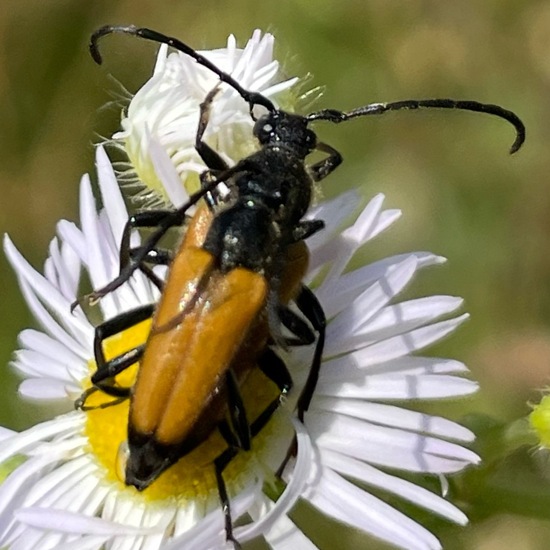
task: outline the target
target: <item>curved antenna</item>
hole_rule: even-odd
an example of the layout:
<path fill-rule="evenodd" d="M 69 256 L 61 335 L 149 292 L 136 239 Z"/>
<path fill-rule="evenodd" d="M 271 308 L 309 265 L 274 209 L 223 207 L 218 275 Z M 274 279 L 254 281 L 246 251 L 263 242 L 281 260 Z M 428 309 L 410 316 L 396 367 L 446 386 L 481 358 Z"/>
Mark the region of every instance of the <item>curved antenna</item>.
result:
<path fill-rule="evenodd" d="M 272 112 L 276 110 L 272 102 L 263 95 L 259 93 L 250 91 L 245 89 L 233 78 L 229 74 L 222 71 L 205 57 L 186 44 L 176 38 L 167 36 L 156 31 L 146 28 L 139 28 L 133 25 L 127 26 L 119 26 L 107 25 L 100 28 L 93 33 L 90 39 L 89 49 L 92 57 L 96 63 L 102 64 L 102 57 L 99 51 L 98 42 L 104 36 L 115 33 L 127 34 L 155 42 L 165 44 L 187 55 L 193 59 L 199 64 L 205 67 L 217 75 L 220 80 L 235 89 L 244 100 L 249 104 L 251 113 L 254 105 L 260 105 Z"/>
<path fill-rule="evenodd" d="M 497 105 L 480 103 L 476 101 L 445 99 L 425 99 L 421 100 L 406 100 L 388 103 L 374 103 L 345 112 L 332 109 L 326 109 L 312 113 L 305 118 L 309 121 L 326 120 L 335 123 L 340 123 L 357 117 L 384 114 L 385 112 L 406 109 L 412 110 L 425 108 L 465 110 L 484 113 L 502 118 L 513 125 L 516 131 L 516 137 L 510 149 L 510 154 L 517 152 L 524 143 L 526 130 L 524 124 L 516 114 Z"/>

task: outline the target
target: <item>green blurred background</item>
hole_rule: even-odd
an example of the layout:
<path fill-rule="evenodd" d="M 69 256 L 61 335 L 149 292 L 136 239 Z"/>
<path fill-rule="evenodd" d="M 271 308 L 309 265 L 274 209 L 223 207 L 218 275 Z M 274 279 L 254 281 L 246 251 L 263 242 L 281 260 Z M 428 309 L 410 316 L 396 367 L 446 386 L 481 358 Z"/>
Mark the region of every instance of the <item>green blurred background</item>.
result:
<path fill-rule="evenodd" d="M 520 114 L 529 130 L 526 147 L 513 158 L 507 154 L 515 134 L 509 125 L 492 117 L 456 112 L 399 113 L 337 126 L 317 126 L 321 138 L 343 152 L 346 163 L 323 185 L 327 197 L 352 186 L 368 196 L 381 192 L 387 195 L 386 205 L 404 210 L 403 220 L 367 251 L 372 259 L 397 252 L 427 249 L 450 258 L 447 265 L 424 273 L 411 290 L 416 295 L 443 293 L 463 296 L 472 319 L 458 334 L 432 352 L 459 358 L 467 363 L 483 388 L 477 397 L 432 410 L 460 418 L 469 413 L 489 414 L 502 423 L 528 414 L 530 401 L 537 401 L 550 376 L 550 192 L 550 1 L 464 0 L 460 2 L 349 0 L 259 2 L 255 0 L 213 1 L 3 0 L 0 20 L 0 224 L 34 265 L 41 266 L 58 218 L 77 219 L 78 178 L 93 167 L 93 141 L 116 130 L 119 112 L 103 108 L 115 86 L 107 75 L 110 71 L 131 91 L 149 76 L 155 47 L 129 38 L 112 38 L 106 48 L 107 69 L 96 67 L 86 51 L 89 34 L 105 23 L 135 23 L 176 35 L 198 48 L 221 47 L 232 32 L 242 45 L 256 27 L 276 34 L 278 55 L 289 75 L 313 74 L 312 85 L 326 85 L 325 95 L 316 106 L 346 109 L 370 102 L 426 97 L 452 97 L 498 103 Z M 473 524 L 465 530 L 423 518 L 449 548 L 499 548 L 548 549 L 550 506 L 509 507 L 497 496 L 472 507 Z M 32 324 L 5 258 L 0 258 L 1 295 L 0 362 L 2 377 L 1 423 L 16 429 L 28 427 L 43 409 L 17 400 L 16 379 L 7 367 L 20 330 Z M 528 449 L 497 467 L 507 485 L 542 478 Z M 331 527 L 327 529 L 310 528 L 322 548 L 379 547 L 375 543 Z M 544 497 L 550 485 L 538 485 Z"/>

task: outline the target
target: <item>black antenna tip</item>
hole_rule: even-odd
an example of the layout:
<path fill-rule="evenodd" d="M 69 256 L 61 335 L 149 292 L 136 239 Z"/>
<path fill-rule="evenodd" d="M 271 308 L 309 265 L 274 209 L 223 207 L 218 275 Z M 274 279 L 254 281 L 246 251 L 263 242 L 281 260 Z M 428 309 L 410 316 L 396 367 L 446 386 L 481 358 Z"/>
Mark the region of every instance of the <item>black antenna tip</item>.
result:
<path fill-rule="evenodd" d="M 519 117 L 515 117 L 513 123 L 516 130 L 516 138 L 511 147 L 509 152 L 511 155 L 516 153 L 523 145 L 525 141 L 526 137 L 526 131 L 525 127 L 523 123 Z"/>
<path fill-rule="evenodd" d="M 120 25 L 106 25 L 96 30 L 92 35 L 91 34 L 89 49 L 91 55 L 93 59 L 98 65 L 102 65 L 103 59 L 99 51 L 98 43 L 101 38 L 109 34 L 115 33 L 138 34 L 139 29 L 133 25 L 126 26 Z"/>

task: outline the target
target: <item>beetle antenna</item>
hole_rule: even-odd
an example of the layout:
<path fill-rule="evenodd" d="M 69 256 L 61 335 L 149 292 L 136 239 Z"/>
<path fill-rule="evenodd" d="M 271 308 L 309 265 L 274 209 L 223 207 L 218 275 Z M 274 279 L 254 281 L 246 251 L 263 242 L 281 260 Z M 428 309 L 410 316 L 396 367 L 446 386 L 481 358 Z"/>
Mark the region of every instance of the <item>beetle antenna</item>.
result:
<path fill-rule="evenodd" d="M 96 63 L 102 64 L 102 57 L 99 51 L 98 43 L 101 38 L 109 34 L 117 33 L 128 34 L 151 41 L 165 44 L 187 55 L 192 58 L 199 64 L 205 67 L 217 75 L 220 80 L 235 89 L 244 100 L 249 104 L 251 113 L 254 106 L 257 105 L 263 106 L 271 112 L 276 110 L 274 104 L 262 94 L 244 89 L 238 82 L 227 73 L 223 72 L 215 65 L 205 57 L 186 44 L 174 37 L 170 37 L 156 31 L 146 28 L 139 28 L 133 25 L 127 26 L 111 25 L 107 25 L 100 28 L 93 33 L 90 39 L 89 49 L 92 57 Z"/>
<path fill-rule="evenodd" d="M 510 154 L 517 152 L 524 143 L 526 130 L 524 124 L 516 114 L 497 105 L 480 103 L 476 101 L 445 99 L 425 99 L 423 100 L 406 100 L 388 103 L 374 103 L 354 109 L 348 112 L 344 112 L 332 109 L 326 109 L 312 113 L 306 117 L 308 121 L 325 120 L 336 123 L 340 123 L 357 117 L 383 114 L 389 111 L 395 111 L 403 109 L 413 110 L 418 109 L 454 109 L 479 112 L 499 117 L 512 124 L 516 131 L 516 137 L 510 149 Z"/>

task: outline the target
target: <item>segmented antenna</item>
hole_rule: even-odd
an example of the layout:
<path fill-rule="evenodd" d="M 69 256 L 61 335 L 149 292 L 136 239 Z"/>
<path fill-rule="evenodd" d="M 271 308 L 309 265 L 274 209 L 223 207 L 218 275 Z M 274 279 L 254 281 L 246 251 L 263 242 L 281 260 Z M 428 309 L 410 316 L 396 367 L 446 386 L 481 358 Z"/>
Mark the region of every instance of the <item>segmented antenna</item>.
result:
<path fill-rule="evenodd" d="M 453 109 L 479 112 L 499 117 L 513 125 L 516 131 L 516 138 L 510 149 L 510 154 L 517 152 L 524 143 L 526 130 L 524 124 L 516 114 L 497 105 L 468 100 L 457 100 L 445 98 L 446 99 L 430 99 L 416 100 L 412 99 L 388 103 L 373 103 L 345 112 L 332 109 L 326 109 L 312 113 L 306 117 L 308 121 L 325 120 L 335 123 L 341 123 L 357 117 L 383 114 L 389 111 L 395 111 L 405 109 L 411 110 L 420 109 Z"/>
<path fill-rule="evenodd" d="M 111 25 L 107 25 L 95 31 L 91 37 L 89 47 L 91 55 L 96 63 L 102 64 L 102 57 L 99 51 L 98 43 L 101 38 L 107 35 L 115 33 L 127 34 L 158 43 L 163 43 L 187 55 L 193 59 L 199 64 L 205 67 L 217 75 L 220 80 L 235 89 L 244 100 L 249 104 L 251 113 L 255 105 L 263 106 L 271 112 L 275 111 L 276 109 L 272 102 L 262 94 L 244 89 L 236 80 L 227 73 L 223 72 L 205 57 L 183 42 L 174 37 L 170 37 L 156 31 L 146 28 L 139 28 L 133 25 L 127 26 Z"/>

